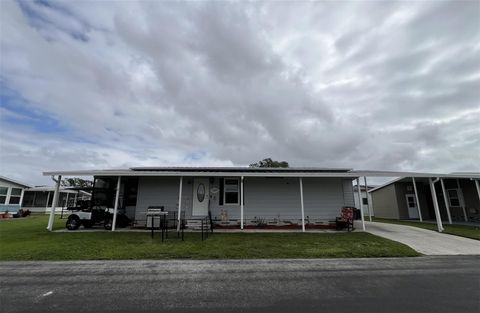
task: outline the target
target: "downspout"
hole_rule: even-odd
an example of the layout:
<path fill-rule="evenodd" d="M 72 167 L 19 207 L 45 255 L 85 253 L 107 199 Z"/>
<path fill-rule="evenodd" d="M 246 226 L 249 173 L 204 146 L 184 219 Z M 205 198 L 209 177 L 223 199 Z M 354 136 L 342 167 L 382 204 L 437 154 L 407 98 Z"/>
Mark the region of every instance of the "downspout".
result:
<path fill-rule="evenodd" d="M 437 223 L 437 227 L 439 232 L 443 232 L 444 230 L 443 226 L 439 209 L 438 201 L 434 184 L 440 180 L 438 177 L 434 180 L 431 179 L 433 178 L 429 178 L 430 188 L 431 188 L 432 200 L 434 207 L 435 214 Z"/>

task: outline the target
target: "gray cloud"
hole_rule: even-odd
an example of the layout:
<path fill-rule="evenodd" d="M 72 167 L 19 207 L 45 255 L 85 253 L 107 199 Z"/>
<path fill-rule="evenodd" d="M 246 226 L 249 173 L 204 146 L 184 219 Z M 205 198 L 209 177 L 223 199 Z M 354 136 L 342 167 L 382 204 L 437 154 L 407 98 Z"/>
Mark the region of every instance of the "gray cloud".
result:
<path fill-rule="evenodd" d="M 245 165 L 267 156 L 290 161 L 292 165 L 339 166 L 376 169 L 450 171 L 479 170 L 480 159 L 479 54 L 479 2 L 307 3 L 169 3 L 160 6 L 153 2 L 83 3 L 57 2 L 46 5 L 33 2 L 3 2 L 1 6 L 1 87 L 13 91 L 23 99 L 28 110 L 41 110 L 59 122 L 65 133 L 43 131 L 8 119 L 19 112 L 10 107 L 2 109 L 0 169 L 4 174 L 30 181 L 43 181 L 39 172 L 49 169 L 187 164 L 192 165 Z"/>

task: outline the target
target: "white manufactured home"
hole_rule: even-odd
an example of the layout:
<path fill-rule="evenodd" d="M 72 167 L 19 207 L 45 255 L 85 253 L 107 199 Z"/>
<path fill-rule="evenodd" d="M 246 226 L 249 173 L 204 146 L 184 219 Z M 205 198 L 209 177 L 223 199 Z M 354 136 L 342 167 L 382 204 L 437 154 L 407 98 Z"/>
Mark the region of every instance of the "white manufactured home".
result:
<path fill-rule="evenodd" d="M 355 206 L 353 187 L 354 179 L 358 186 L 360 177 L 383 177 L 404 176 L 431 178 L 449 176 L 445 174 L 375 171 L 357 171 L 346 168 L 260 168 L 238 167 L 137 167 L 126 169 L 67 171 L 56 171 L 44 172 L 44 175 L 57 176 L 57 181 L 66 176 L 72 177 L 87 176 L 95 178 L 92 193 L 92 205 L 111 209 L 115 212 L 122 212 L 132 220 L 134 227 L 147 227 L 147 210 L 151 207 L 162 207 L 169 215 L 181 219 L 200 219 L 210 214 L 214 224 L 220 227 L 236 227 L 242 229 L 253 226 L 295 226 L 303 230 L 332 224 L 339 215 L 342 208 Z M 51 213 L 47 229 L 52 230 L 54 216 Z M 462 177 L 480 179 L 480 175 L 458 175 Z M 365 229 L 364 214 L 360 214 L 363 229 Z M 360 199 L 359 210 L 363 210 L 363 203 Z M 57 201 L 55 196 L 51 206 L 55 206 Z"/>
<path fill-rule="evenodd" d="M 94 187 L 92 191 L 92 205 L 110 208 L 117 206 L 117 210 L 126 214 L 133 222 L 135 227 L 144 227 L 148 224 L 146 215 L 148 207 L 162 207 L 171 215 L 175 214 L 187 220 L 205 217 L 210 213 L 213 221 L 218 227 L 237 227 L 242 228 L 257 225 L 310 227 L 327 225 L 337 217 L 344 206 L 354 206 L 354 199 L 352 181 L 358 177 L 351 169 L 335 168 L 257 168 L 235 167 L 203 167 L 199 168 L 171 167 L 158 167 L 154 168 L 134 168 L 119 170 L 97 170 L 89 171 L 49 172 L 43 174 L 48 175 L 79 176 L 94 176 Z"/>

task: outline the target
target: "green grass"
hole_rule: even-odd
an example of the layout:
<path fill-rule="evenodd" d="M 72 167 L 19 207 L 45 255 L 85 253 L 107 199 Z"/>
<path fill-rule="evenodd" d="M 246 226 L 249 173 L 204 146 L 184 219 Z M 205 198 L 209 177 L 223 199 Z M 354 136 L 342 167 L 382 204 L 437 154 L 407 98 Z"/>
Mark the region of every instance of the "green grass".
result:
<path fill-rule="evenodd" d="M 480 240 L 480 228 L 475 226 L 459 225 L 450 225 L 444 223 L 443 226 L 445 230 L 444 233 L 460 236 L 478 240 Z M 420 222 L 408 221 L 396 220 L 392 219 L 374 218 L 373 220 L 376 222 L 388 223 L 406 225 L 411 226 L 437 231 L 438 229 L 436 224 Z"/>
<path fill-rule="evenodd" d="M 152 240 L 149 233 L 95 232 L 56 232 L 50 233 L 46 231 L 47 216 L 37 215 L 22 219 L 0 220 L 0 260 L 81 260 L 142 259 L 212 259 L 281 258 L 390 257 L 419 256 L 417 252 L 405 245 L 366 233 L 220 233 L 214 234 L 202 242 L 199 233 L 185 233 L 185 241 L 170 239 L 162 244 L 159 234 Z M 56 220 L 55 225 L 56 229 L 63 228 L 65 220 Z"/>

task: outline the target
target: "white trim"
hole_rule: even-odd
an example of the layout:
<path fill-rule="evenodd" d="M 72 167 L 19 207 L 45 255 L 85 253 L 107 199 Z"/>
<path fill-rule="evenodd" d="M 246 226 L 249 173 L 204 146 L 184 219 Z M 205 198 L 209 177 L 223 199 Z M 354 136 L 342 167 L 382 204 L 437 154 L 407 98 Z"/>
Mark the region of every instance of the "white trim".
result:
<path fill-rule="evenodd" d="M 240 180 L 242 180 L 238 177 L 225 177 L 223 181 L 223 205 L 226 206 L 236 206 L 240 204 L 240 190 L 239 192 L 240 186 Z M 227 203 L 226 200 L 226 181 L 227 179 L 232 180 L 237 180 L 237 202 L 235 203 Z M 228 191 L 231 193 L 233 193 L 233 191 Z"/>
<path fill-rule="evenodd" d="M 114 207 L 113 213 L 112 226 L 112 231 L 116 231 L 115 230 L 118 208 L 119 202 L 119 198 L 121 183 L 121 176 L 119 176 L 117 180 L 117 184 L 116 191 Z M 68 193 L 67 195 L 67 204 L 68 202 Z M 67 205 L 68 207 L 68 204 Z"/>
<path fill-rule="evenodd" d="M 44 176 L 58 175 L 71 176 L 178 176 L 196 176 L 219 177 L 239 177 L 243 176 L 248 177 L 348 177 L 355 179 L 362 176 L 373 177 L 422 177 L 426 178 L 435 177 L 466 178 L 476 178 L 480 179 L 480 173 L 451 174 L 431 173 L 402 172 L 390 171 L 354 171 L 354 170 L 342 172 L 329 172 L 325 169 L 321 172 L 312 172 L 304 171 L 300 168 L 297 169 L 293 168 L 284 171 L 268 172 L 249 171 L 247 167 L 244 171 L 229 171 L 228 168 L 220 168 L 219 171 L 212 171 L 212 168 L 207 168 L 211 171 L 173 171 L 168 170 L 162 171 L 143 171 L 127 169 L 109 170 L 90 170 L 68 171 L 48 171 L 43 173 Z"/>
<path fill-rule="evenodd" d="M 23 205 L 23 201 L 24 193 L 25 189 L 22 189 L 20 201 L 19 205 L 22 206 Z"/>
<path fill-rule="evenodd" d="M 30 188 L 31 186 L 20 182 L 7 177 L 3 176 L 0 175 L 0 179 L 23 187 L 26 188 Z"/>
<path fill-rule="evenodd" d="M 299 179 L 300 191 L 301 209 L 302 227 L 302 232 L 305 232 L 305 225 L 304 210 L 304 206 L 303 189 L 303 181 L 301 177 Z"/>
<path fill-rule="evenodd" d="M 440 179 L 442 190 L 445 206 L 446 208 L 447 216 L 449 224 L 452 224 L 452 220 L 450 210 L 449 204 L 447 196 L 443 179 Z"/>
<path fill-rule="evenodd" d="M 7 187 L 7 193 L 5 201 L 5 205 L 9 205 L 10 203 L 11 189 L 12 189 L 11 187 Z"/>
<path fill-rule="evenodd" d="M 11 187 L 9 188 L 8 205 L 21 205 L 22 195 L 24 188 L 16 187 Z M 10 203 L 12 198 L 12 196 L 15 197 L 19 198 L 19 203 Z M 20 195 L 16 195 L 12 195 L 13 189 L 20 189 Z"/>

